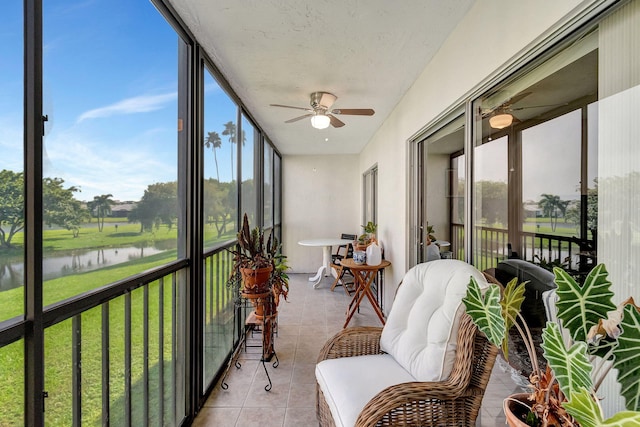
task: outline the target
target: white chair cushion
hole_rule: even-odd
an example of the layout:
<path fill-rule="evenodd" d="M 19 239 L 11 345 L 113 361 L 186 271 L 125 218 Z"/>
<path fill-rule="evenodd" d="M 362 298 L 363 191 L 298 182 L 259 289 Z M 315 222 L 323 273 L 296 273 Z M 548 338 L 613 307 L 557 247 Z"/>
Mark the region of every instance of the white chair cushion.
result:
<path fill-rule="evenodd" d="M 465 310 L 461 299 L 465 296 L 471 275 L 475 278 L 482 289 L 488 286 L 483 274 L 467 263 L 457 260 L 446 259 L 433 261 L 417 265 L 407 272 L 398 291 L 381 337 L 381 349 L 392 356 L 403 368 L 419 381 L 438 381 L 448 378 L 454 362 L 460 316 Z"/>
<path fill-rule="evenodd" d="M 337 427 L 345 426 L 354 426 L 358 416 L 366 404 L 379 392 L 392 385 L 416 380 L 389 355 L 381 354 L 330 359 L 322 361 L 316 365 L 316 378 L 332 414 L 333 419 Z"/>

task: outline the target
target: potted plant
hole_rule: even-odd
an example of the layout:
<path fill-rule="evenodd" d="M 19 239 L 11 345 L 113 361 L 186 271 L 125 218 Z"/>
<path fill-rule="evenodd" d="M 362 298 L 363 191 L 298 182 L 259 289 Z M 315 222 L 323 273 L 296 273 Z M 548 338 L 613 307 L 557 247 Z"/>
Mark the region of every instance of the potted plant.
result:
<path fill-rule="evenodd" d="M 264 230 L 258 227 L 251 229 L 248 222 L 248 218 L 245 212 L 242 226 L 237 235 L 238 244 L 237 249 L 228 250 L 233 254 L 233 264 L 227 286 L 239 291 L 243 297 L 254 300 L 263 299 L 267 303 L 256 304 L 257 314 L 261 316 L 260 309 L 266 304 L 269 311 L 266 315 L 271 315 L 279 303 L 281 296 L 286 300 L 288 294 L 287 257 L 280 252 L 281 246 L 275 236 L 271 233 L 265 243 Z"/>
<path fill-rule="evenodd" d="M 427 239 L 431 242 L 436 242 L 437 238 L 435 236 L 434 227 L 431 225 L 427 225 L 427 231 L 426 229 L 427 235 Z"/>
<path fill-rule="evenodd" d="M 372 221 L 368 221 L 366 225 L 361 225 L 361 226 L 365 232 L 359 236 L 357 241 L 355 245 L 357 250 L 366 250 L 367 246 L 372 243 L 375 239 L 375 235 L 377 228 L 377 224 L 373 223 Z"/>
<path fill-rule="evenodd" d="M 591 271 L 581 286 L 561 268 L 554 268 L 557 297 L 557 317 L 570 336 L 570 342 L 566 344 L 559 323 L 548 321 L 542 333 L 542 350 L 548 366 L 544 371 L 540 369 L 530 330 L 519 311 L 524 298 L 524 284 L 517 286 L 517 278 L 508 283 L 501 297 L 501 288 L 492 284 L 483 294 L 473 277 L 464 300 L 467 312 L 478 327 L 492 343 L 502 348 L 503 353 L 508 359 L 507 331 L 515 326 L 524 341 L 534 369 L 529 378 L 530 393 L 508 397 L 505 401 L 506 420 L 513 426 L 605 426 L 640 425 L 640 364 L 636 361 L 640 352 L 640 309 L 630 297 L 617 308 L 612 301 L 613 294 L 605 266 L 601 263 Z M 618 370 L 617 380 L 621 385 L 626 409 L 605 421 L 596 390 L 612 366 Z M 517 420 L 510 422 L 508 412 L 519 407 L 525 408 L 525 414 Z"/>

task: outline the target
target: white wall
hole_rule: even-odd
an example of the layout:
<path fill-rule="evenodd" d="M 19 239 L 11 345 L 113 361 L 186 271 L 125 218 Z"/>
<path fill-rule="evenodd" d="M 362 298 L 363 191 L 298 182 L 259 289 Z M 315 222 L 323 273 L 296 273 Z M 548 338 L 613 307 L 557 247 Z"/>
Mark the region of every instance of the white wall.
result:
<path fill-rule="evenodd" d="M 314 156 L 284 156 L 282 169 L 283 173 L 283 252 L 287 255 L 291 271 L 295 273 L 310 273 L 316 271 L 322 262 L 322 248 L 304 247 L 297 244 L 298 240 L 323 237 L 340 237 L 341 233 L 360 234 L 362 230 L 360 226 L 361 208 L 360 190 L 362 185 L 362 177 L 358 167 L 358 155 Z"/>
<path fill-rule="evenodd" d="M 529 1 L 525 0 L 483 0 L 476 3 L 425 69 L 359 156 L 360 174 L 373 164 L 378 163 L 379 183 L 378 216 L 378 234 L 385 244 L 385 256 L 393 264 L 387 273 L 386 279 L 385 306 L 390 307 L 397 284 L 401 281 L 408 266 L 406 242 L 408 237 L 407 210 L 407 141 L 440 113 L 444 111 L 478 86 L 505 63 L 553 27 L 565 21 L 577 6 L 583 7 L 591 1 L 566 0 L 561 2 L 554 0 Z"/>

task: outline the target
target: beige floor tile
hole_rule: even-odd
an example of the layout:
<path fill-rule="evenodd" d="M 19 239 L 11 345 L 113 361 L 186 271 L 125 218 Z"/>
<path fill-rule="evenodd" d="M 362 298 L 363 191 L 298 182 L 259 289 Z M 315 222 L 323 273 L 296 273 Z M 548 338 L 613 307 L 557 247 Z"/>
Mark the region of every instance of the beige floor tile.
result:
<path fill-rule="evenodd" d="M 342 329 L 346 317 L 345 312 L 351 299 L 338 287 L 335 292 L 330 292 L 331 278 L 324 278 L 318 290 L 309 285 L 307 274 L 291 274 L 289 301 L 279 306 L 278 332 L 274 342 L 280 364 L 277 369 L 267 362 L 267 369 L 273 385 L 270 392 L 263 389 L 268 383 L 264 369 L 259 361 L 260 350 L 248 349 L 257 351 L 257 355 L 240 352 L 241 370 L 231 366 L 227 380 L 229 388 L 223 391 L 217 384 L 193 426 L 235 426 L 240 427 L 263 426 L 318 426 L 315 411 L 315 365 L 319 351 L 327 339 Z M 485 427 L 504 426 L 504 416 L 502 410 L 502 400 L 516 388 L 508 373 L 496 365 L 486 392 L 477 426 Z M 363 301 L 359 313 L 354 314 L 349 326 L 383 326 L 368 301 Z"/>

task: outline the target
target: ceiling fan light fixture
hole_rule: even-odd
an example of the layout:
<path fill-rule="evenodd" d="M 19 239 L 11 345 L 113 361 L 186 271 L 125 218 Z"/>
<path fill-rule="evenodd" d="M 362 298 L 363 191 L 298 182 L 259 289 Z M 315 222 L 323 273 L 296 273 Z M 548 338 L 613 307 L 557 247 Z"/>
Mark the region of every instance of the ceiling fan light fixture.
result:
<path fill-rule="evenodd" d="M 501 113 L 494 115 L 489 118 L 489 123 L 492 128 L 497 129 L 502 129 L 507 127 L 511 125 L 513 121 L 513 116 L 508 113 Z"/>
<path fill-rule="evenodd" d="M 327 116 L 323 114 L 316 114 L 311 117 L 311 123 L 314 128 L 319 129 L 323 129 L 327 128 L 330 124 L 330 118 Z"/>

